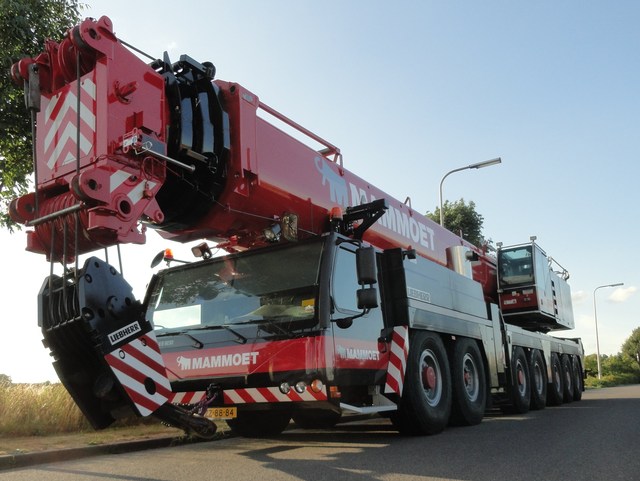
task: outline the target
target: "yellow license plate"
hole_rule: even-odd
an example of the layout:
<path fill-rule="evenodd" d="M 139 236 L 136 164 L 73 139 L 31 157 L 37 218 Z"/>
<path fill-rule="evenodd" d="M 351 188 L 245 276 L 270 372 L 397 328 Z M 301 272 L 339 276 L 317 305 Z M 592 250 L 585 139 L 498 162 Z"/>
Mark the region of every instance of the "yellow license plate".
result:
<path fill-rule="evenodd" d="M 210 419 L 233 419 L 237 417 L 237 407 L 215 407 L 213 408 L 208 408 L 204 416 Z"/>

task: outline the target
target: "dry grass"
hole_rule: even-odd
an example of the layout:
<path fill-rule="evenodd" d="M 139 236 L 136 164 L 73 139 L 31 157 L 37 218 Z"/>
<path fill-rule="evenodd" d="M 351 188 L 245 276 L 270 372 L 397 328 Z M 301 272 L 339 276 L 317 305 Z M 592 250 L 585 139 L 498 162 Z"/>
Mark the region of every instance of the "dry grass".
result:
<path fill-rule="evenodd" d="M 176 435 L 184 434 L 181 429 L 167 427 L 152 416 L 142 418 L 133 416 L 115 421 L 108 429 L 97 431 L 93 429 L 62 384 L 58 383 L 30 384 L 11 384 L 0 379 L 0 448 L 5 440 L 12 440 L 11 445 L 18 438 L 24 439 L 45 436 L 51 440 L 56 437 L 63 439 L 76 437 L 90 444 L 100 444 L 114 438 L 130 437 L 137 438 L 172 433 Z M 221 423 L 218 427 L 228 431 L 227 423 Z"/>
<path fill-rule="evenodd" d="M 182 430 L 165 426 L 153 417 L 143 418 L 133 417 L 116 421 L 109 429 L 95 431 L 76 405 L 62 384 L 11 384 L 0 379 L 0 455 L 71 448 L 169 436 L 177 439 L 185 435 Z"/>
<path fill-rule="evenodd" d="M 47 384 L 0 384 L 0 436 L 26 436 L 83 431 L 92 429 L 64 387 L 60 384 Z"/>

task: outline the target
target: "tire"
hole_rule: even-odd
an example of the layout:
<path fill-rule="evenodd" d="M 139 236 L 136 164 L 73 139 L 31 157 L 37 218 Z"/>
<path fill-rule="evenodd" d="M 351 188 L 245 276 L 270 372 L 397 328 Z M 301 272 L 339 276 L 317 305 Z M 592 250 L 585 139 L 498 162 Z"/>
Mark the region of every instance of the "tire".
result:
<path fill-rule="evenodd" d="M 564 384 L 563 387 L 563 402 L 568 403 L 573 402 L 574 390 L 573 386 L 574 382 L 572 368 L 572 364 L 570 356 L 566 354 L 563 354 L 560 359 L 561 361 L 562 371 Z"/>
<path fill-rule="evenodd" d="M 486 379 L 483 359 L 477 344 L 473 339 L 462 338 L 455 343 L 451 362 L 453 402 L 452 406 L 451 423 L 457 425 L 476 425 L 482 421 L 486 407 L 487 393 Z"/>
<path fill-rule="evenodd" d="M 551 353 L 551 379 L 548 388 L 547 404 L 551 406 L 556 406 L 562 404 L 564 395 L 564 380 L 562 372 L 562 368 L 559 355 L 556 353 Z"/>
<path fill-rule="evenodd" d="M 310 409 L 308 410 L 302 410 L 293 413 L 292 417 L 297 426 L 303 429 L 328 429 L 334 427 L 339 421 L 341 417 L 341 413 L 336 411 L 317 409 Z"/>
<path fill-rule="evenodd" d="M 436 333 L 421 331 L 415 331 L 411 337 L 403 393 L 397 410 L 391 414 L 391 420 L 401 434 L 410 435 L 426 435 L 436 434 L 444 430 L 448 423 L 451 411 L 452 392 L 450 370 L 446 351 L 440 336 Z"/>
<path fill-rule="evenodd" d="M 289 424 L 291 417 L 290 411 L 247 411 L 243 412 L 239 412 L 237 418 L 228 420 L 227 423 L 232 432 L 239 436 L 248 437 L 265 437 L 276 436 L 282 433 Z"/>
<path fill-rule="evenodd" d="M 582 395 L 584 388 L 584 383 L 583 374 L 580 361 L 578 356 L 572 356 L 572 362 L 573 384 L 573 401 L 579 401 L 582 399 Z"/>
<path fill-rule="evenodd" d="M 548 383 L 547 372 L 541 352 L 535 349 L 530 352 L 529 361 L 529 365 L 531 389 L 530 409 L 535 410 L 540 410 L 545 408 L 547 400 L 547 387 Z"/>
<path fill-rule="evenodd" d="M 531 384 L 529 370 L 529 365 L 523 348 L 518 346 L 514 348 L 511 362 L 512 370 L 511 411 L 519 414 L 523 414 L 528 412 L 530 408 L 531 390 Z"/>

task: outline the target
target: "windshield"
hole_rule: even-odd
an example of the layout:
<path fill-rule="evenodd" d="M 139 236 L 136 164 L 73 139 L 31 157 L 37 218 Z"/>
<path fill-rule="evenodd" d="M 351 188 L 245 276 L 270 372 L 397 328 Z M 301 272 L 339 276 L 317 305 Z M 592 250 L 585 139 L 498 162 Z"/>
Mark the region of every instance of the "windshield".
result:
<path fill-rule="evenodd" d="M 498 256 L 499 274 L 499 279 L 501 284 L 512 285 L 533 284 L 534 280 L 533 258 L 531 245 L 517 248 L 505 249 L 500 251 Z"/>
<path fill-rule="evenodd" d="M 257 321 L 282 322 L 288 321 L 297 325 L 299 321 L 307 321 L 315 319 L 317 286 L 322 243 L 296 245 L 288 248 L 255 253 L 251 252 L 178 267 L 161 272 L 150 296 L 148 315 L 157 329 L 178 330 L 225 326 Z"/>

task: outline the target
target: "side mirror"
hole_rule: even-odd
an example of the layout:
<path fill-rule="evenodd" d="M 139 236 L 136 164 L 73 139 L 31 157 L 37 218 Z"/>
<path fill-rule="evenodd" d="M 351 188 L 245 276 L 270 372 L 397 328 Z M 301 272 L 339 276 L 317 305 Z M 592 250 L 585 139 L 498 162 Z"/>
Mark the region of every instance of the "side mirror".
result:
<path fill-rule="evenodd" d="M 361 286 L 367 284 L 369 285 L 377 283 L 377 277 L 376 258 L 375 249 L 372 247 L 361 247 L 356 250 L 356 265 L 358 282 Z"/>
<path fill-rule="evenodd" d="M 358 309 L 362 309 L 366 311 L 370 309 L 378 307 L 377 289 L 371 286 L 377 283 L 377 270 L 375 249 L 372 247 L 361 247 L 356 250 L 356 264 L 358 283 L 362 286 L 368 285 L 370 287 L 363 287 L 357 290 L 357 303 Z"/>
<path fill-rule="evenodd" d="M 372 287 L 367 288 L 357 289 L 357 305 L 358 309 L 368 310 L 378 307 L 377 294 L 377 290 Z"/>
<path fill-rule="evenodd" d="M 164 259 L 165 254 L 165 250 L 163 250 L 157 254 L 153 259 L 150 265 L 151 268 L 154 268 L 160 264 Z"/>

